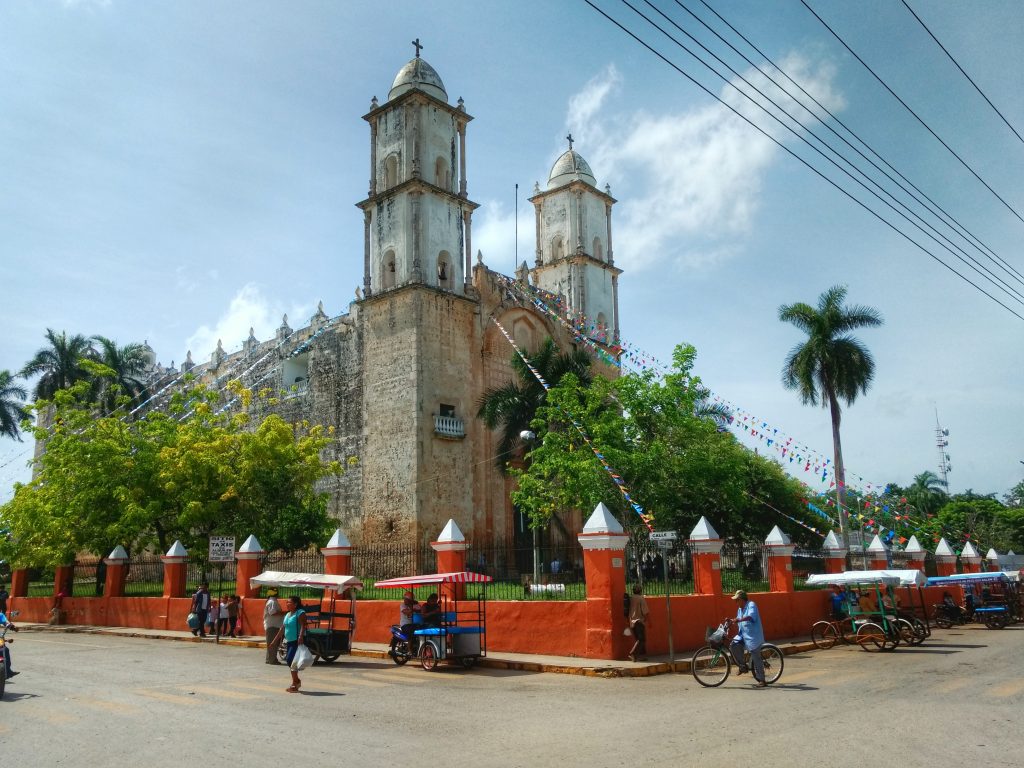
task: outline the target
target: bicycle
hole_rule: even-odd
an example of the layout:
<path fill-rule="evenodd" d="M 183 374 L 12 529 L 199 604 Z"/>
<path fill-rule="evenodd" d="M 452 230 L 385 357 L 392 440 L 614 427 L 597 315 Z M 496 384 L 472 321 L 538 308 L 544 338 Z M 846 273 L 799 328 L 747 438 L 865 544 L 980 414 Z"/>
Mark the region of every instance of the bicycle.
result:
<path fill-rule="evenodd" d="M 715 629 L 707 628 L 705 635 L 707 644 L 696 651 L 691 658 L 691 672 L 698 683 L 705 687 L 717 687 L 724 683 L 731 673 L 732 661 L 729 647 L 729 619 Z M 771 643 L 764 643 L 759 650 L 764 668 L 765 683 L 770 684 L 775 682 L 781 677 L 784 666 L 784 657 L 781 649 Z M 750 651 L 744 650 L 744 662 L 750 670 Z"/>
<path fill-rule="evenodd" d="M 816 648 L 825 650 L 831 648 L 841 641 L 845 644 L 855 644 L 857 632 L 852 617 L 846 616 L 841 619 L 821 620 L 813 624 L 811 632 L 811 638 Z"/>

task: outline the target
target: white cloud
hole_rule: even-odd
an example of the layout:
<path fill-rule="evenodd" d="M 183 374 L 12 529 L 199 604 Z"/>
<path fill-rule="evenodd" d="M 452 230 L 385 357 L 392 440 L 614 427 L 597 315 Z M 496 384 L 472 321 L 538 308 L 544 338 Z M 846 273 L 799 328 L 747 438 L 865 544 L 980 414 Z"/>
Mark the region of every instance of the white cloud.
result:
<path fill-rule="evenodd" d="M 566 123 L 602 185 L 605 179 L 615 188 L 621 186 L 623 202 L 616 208 L 616 259 L 620 265 L 632 270 L 669 263 L 685 269 L 709 269 L 737 252 L 758 208 L 763 177 L 779 152 L 773 143 L 718 103 L 676 112 L 658 112 L 649 108 L 628 112 L 615 109 L 612 103 L 624 80 L 614 66 L 609 66 L 570 99 Z M 795 53 L 784 58 L 781 65 L 808 91 L 834 111 L 843 108 L 843 99 L 833 86 L 834 68 L 826 62 L 817 62 Z M 761 125 L 771 122 L 746 100 L 724 87 L 722 96 Z M 787 108 L 801 110 L 755 70 L 745 75 Z"/>
<path fill-rule="evenodd" d="M 491 268 L 506 274 L 511 274 L 516 260 L 516 235 L 515 212 L 512 208 L 499 201 L 489 200 L 481 208 L 481 215 L 474 220 L 473 237 L 473 250 L 481 252 L 484 263 Z M 532 265 L 535 246 L 533 207 L 527 202 L 524 207 L 525 196 L 524 190 L 520 189 L 522 198 L 520 202 L 518 262 L 527 261 L 528 265 Z"/>
<path fill-rule="evenodd" d="M 232 299 L 226 311 L 221 315 L 213 326 L 201 325 L 186 341 L 187 348 L 192 351 L 193 360 L 198 363 L 210 357 L 217 345 L 218 340 L 222 341 L 224 349 L 229 352 L 237 350 L 248 337 L 251 327 L 257 339 L 265 340 L 273 335 L 281 324 L 282 316 L 287 312 L 291 328 L 299 328 L 306 325 L 314 310 L 313 304 L 295 305 L 287 309 L 282 303 L 266 298 L 255 283 L 249 283 L 242 287 Z"/>

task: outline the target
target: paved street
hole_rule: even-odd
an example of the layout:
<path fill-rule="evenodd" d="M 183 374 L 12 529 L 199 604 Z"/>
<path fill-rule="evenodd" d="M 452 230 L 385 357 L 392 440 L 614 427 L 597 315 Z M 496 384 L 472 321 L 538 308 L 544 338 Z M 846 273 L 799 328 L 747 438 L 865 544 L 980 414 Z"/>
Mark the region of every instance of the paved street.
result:
<path fill-rule="evenodd" d="M 1024 665 L 1020 663 L 1024 626 L 994 632 L 976 626 L 938 633 L 924 647 L 871 655 L 849 647 L 788 657 L 781 683 L 762 691 L 751 687 L 748 677 L 733 677 L 720 689 L 701 689 L 689 675 L 610 679 L 478 669 L 445 668 L 435 673 L 357 657 L 303 672 L 303 694 L 286 694 L 287 670 L 262 664 L 262 650 L 82 634 L 20 633 L 12 650 L 21 675 L 10 683 L 0 709 L 0 753 L 10 766 L 181 766 L 185 764 L 266 766 L 325 760 L 324 765 L 385 766 L 422 762 L 480 766 L 774 766 L 882 764 L 898 755 L 901 766 L 948 765 L 1020 766 L 1019 722 L 1024 696 Z"/>

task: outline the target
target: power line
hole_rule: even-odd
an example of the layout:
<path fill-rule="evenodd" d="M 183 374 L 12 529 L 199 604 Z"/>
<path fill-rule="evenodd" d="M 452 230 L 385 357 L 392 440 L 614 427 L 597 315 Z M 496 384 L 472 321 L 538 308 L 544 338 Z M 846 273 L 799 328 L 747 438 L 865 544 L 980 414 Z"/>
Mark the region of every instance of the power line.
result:
<path fill-rule="evenodd" d="M 1004 115 L 993 103 L 964 69 L 905 0 L 900 0 L 911 14 L 939 47 L 988 104 L 996 113 L 1019 140 L 1024 144 L 1024 137 L 1012 126 Z"/>
<path fill-rule="evenodd" d="M 818 135 L 810 126 L 805 124 L 718 56 L 648 0 L 643 1 L 683 34 L 695 43 L 779 111 L 816 139 L 819 143 L 917 220 L 919 224 L 909 218 L 834 160 L 746 93 L 692 50 L 631 4 L 630 0 L 621 0 L 625 5 L 720 78 L 727 86 L 731 87 L 813 150 L 873 196 L 947 251 L 1008 295 L 1015 301 L 1024 305 L 1024 294 L 1012 287 L 930 224 Z M 796 100 L 790 92 L 769 77 L 785 94 Z M 922 224 L 943 240 L 945 245 L 923 228 Z M 823 123 L 834 135 L 839 136 L 831 127 Z"/>
<path fill-rule="evenodd" d="M 750 119 L 742 114 L 713 91 L 684 70 L 667 56 L 657 50 L 624 25 L 589 0 L 583 1 L 615 26 L 663 61 L 678 73 L 720 103 L 742 121 L 749 125 L 775 144 L 784 152 L 794 158 L 867 212 L 887 226 L 912 245 L 922 251 L 957 276 L 1019 319 L 1024 320 L 1024 316 L 1010 307 L 963 274 L 937 256 L 879 213 L 851 194 L 848 190 L 826 175 Z M 767 113 L 788 130 L 793 130 L 769 113 Z M 651 25 L 660 30 L 657 26 L 650 22 Z M 741 91 L 745 97 L 751 98 Z M 662 30 L 668 37 L 673 38 Z M 818 152 L 817 147 L 812 146 Z"/>
<path fill-rule="evenodd" d="M 800 0 L 801 3 L 846 49 L 934 138 L 948 151 L 1020 221 L 1024 224 L 1024 218 L 1001 196 L 953 149 L 869 66 L 822 17 L 817 14 L 805 0 Z"/>
<path fill-rule="evenodd" d="M 727 27 L 770 65 L 798 89 L 830 118 L 899 178 L 903 183 L 896 180 L 822 120 L 822 124 L 893 182 L 899 186 L 920 205 L 960 234 L 966 240 L 972 242 L 979 251 L 986 252 L 991 260 L 1024 285 L 1023 275 L 896 168 L 838 116 L 793 78 L 753 42 L 704 0 L 699 1 Z M 750 66 L 754 67 L 806 109 L 813 114 L 813 110 L 732 45 L 679 0 L 674 1 L 745 60 Z"/>

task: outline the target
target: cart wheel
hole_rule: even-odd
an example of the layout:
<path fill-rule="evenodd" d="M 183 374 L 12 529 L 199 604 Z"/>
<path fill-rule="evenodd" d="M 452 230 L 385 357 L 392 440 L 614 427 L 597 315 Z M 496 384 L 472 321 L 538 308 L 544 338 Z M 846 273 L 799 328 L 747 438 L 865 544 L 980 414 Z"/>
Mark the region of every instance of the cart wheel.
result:
<path fill-rule="evenodd" d="M 903 619 L 897 619 L 895 623 L 900 640 L 908 645 L 916 645 L 919 641 L 913 625 L 910 621 Z"/>
<path fill-rule="evenodd" d="M 420 652 L 420 660 L 422 668 L 427 671 L 434 671 L 437 667 L 437 656 L 433 645 L 429 642 L 424 642 Z"/>
<path fill-rule="evenodd" d="M 833 647 L 836 643 L 838 639 L 838 632 L 834 623 L 827 621 L 818 621 L 812 626 L 811 638 L 815 646 L 820 649 L 828 649 Z"/>
<path fill-rule="evenodd" d="M 471 669 L 476 665 L 477 657 L 470 656 L 468 657 L 462 657 L 460 661 L 462 665 L 465 669 Z"/>
<path fill-rule="evenodd" d="M 885 633 L 881 626 L 870 622 L 862 624 L 858 629 L 856 641 L 864 651 L 877 652 L 885 649 L 887 644 Z"/>
<path fill-rule="evenodd" d="M 4 664 L 0 663 L 0 698 L 2 698 L 4 694 L 6 681 L 6 672 Z"/>
<path fill-rule="evenodd" d="M 991 614 L 985 617 L 985 624 L 988 629 L 1003 629 L 1007 624 L 1006 618 L 1004 614 Z"/>
<path fill-rule="evenodd" d="M 840 637 L 844 643 L 849 645 L 857 643 L 856 634 L 856 628 L 851 617 L 847 616 L 838 623 L 839 629 Z"/>
<path fill-rule="evenodd" d="M 937 627 L 944 629 L 948 629 L 952 627 L 952 621 L 945 612 L 937 611 L 934 620 Z"/>
<path fill-rule="evenodd" d="M 325 663 L 332 663 L 340 657 L 340 652 L 335 654 L 325 655 L 320 658 Z"/>
<path fill-rule="evenodd" d="M 408 647 L 395 646 L 397 647 L 388 653 L 396 665 L 401 666 L 405 665 L 409 661 Z"/>
<path fill-rule="evenodd" d="M 915 644 L 920 645 L 926 640 L 930 633 L 924 622 L 916 618 L 910 620 L 914 628 L 915 636 L 916 637 Z"/>

